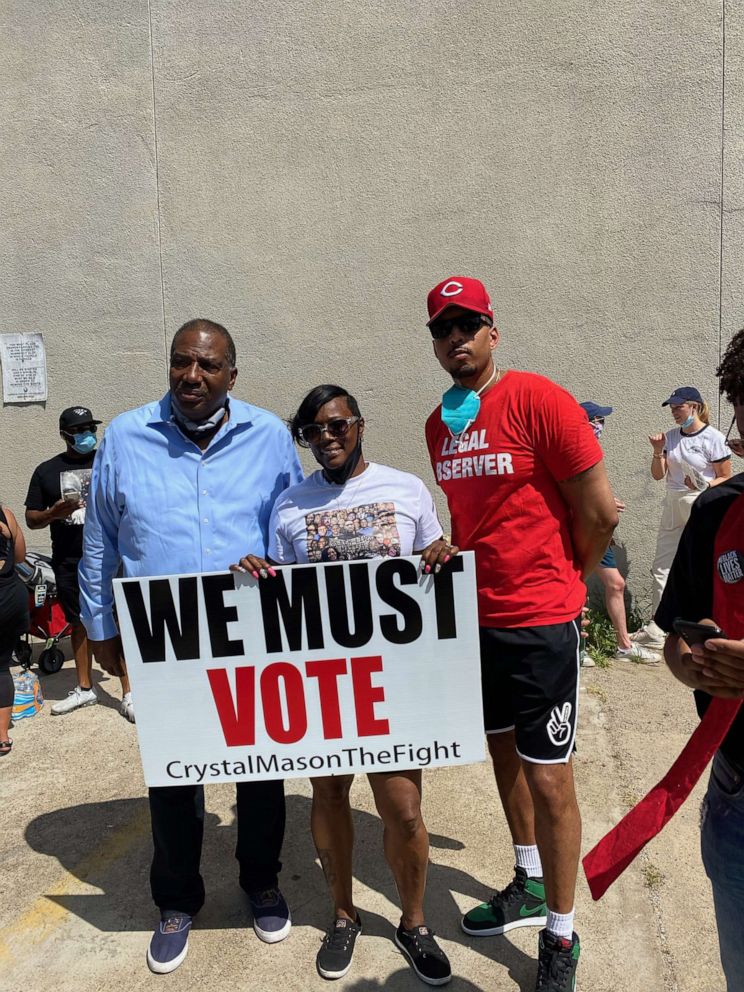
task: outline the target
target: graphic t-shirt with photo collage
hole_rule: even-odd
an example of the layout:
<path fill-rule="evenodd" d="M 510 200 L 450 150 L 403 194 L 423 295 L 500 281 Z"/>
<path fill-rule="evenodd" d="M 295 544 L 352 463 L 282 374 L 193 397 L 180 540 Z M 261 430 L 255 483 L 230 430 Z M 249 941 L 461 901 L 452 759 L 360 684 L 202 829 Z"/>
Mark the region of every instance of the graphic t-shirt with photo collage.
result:
<path fill-rule="evenodd" d="M 315 563 L 411 555 L 415 551 L 422 550 L 442 535 L 433 500 L 424 483 L 414 475 L 371 462 L 364 471 L 341 486 L 327 482 L 321 471 L 316 471 L 301 483 L 284 491 L 275 503 L 269 528 L 269 557 L 280 564 Z"/>

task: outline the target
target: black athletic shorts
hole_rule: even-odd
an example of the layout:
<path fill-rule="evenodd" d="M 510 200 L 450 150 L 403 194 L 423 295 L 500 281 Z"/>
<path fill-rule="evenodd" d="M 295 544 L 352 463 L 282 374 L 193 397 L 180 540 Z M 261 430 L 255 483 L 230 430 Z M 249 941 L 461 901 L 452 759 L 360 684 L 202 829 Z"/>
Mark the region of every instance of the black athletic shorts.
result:
<path fill-rule="evenodd" d="M 580 617 L 573 621 L 554 625 L 514 628 L 480 628 L 481 672 L 485 730 L 489 735 L 515 730 L 517 752 L 523 759 L 537 763 L 567 763 L 573 751 L 577 725 L 580 660 Z"/>
<path fill-rule="evenodd" d="M 53 565 L 57 589 L 57 595 L 65 617 L 68 623 L 75 624 L 80 624 L 80 594 L 78 580 L 78 563 L 59 563 Z"/>

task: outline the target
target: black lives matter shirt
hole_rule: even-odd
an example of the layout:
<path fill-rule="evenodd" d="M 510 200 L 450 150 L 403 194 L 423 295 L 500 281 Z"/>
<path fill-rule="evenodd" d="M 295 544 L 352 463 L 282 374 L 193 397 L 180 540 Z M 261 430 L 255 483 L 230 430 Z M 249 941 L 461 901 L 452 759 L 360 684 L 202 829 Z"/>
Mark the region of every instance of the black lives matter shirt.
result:
<path fill-rule="evenodd" d="M 741 613 L 741 605 L 744 600 L 744 472 L 702 494 L 694 503 L 689 521 L 683 533 L 655 619 L 663 630 L 671 633 L 673 620 L 678 617 L 695 622 L 705 618 L 715 620 L 733 640 L 743 636 L 742 632 L 727 628 L 726 619 L 713 603 L 727 600 L 733 608 L 730 612 Z M 725 755 L 739 766 L 744 766 L 744 706 L 740 710 L 721 748 Z M 707 693 L 695 691 L 698 712 L 702 717 L 712 699 Z"/>
<path fill-rule="evenodd" d="M 91 468 L 95 457 L 94 452 L 84 457 L 72 457 L 65 453 L 56 456 L 42 463 L 35 469 L 30 482 L 25 504 L 28 510 L 45 510 L 61 499 L 61 473 L 77 470 Z M 73 522 L 68 518 L 61 521 L 54 521 L 50 524 L 53 565 L 76 564 L 82 556 L 83 524 Z"/>

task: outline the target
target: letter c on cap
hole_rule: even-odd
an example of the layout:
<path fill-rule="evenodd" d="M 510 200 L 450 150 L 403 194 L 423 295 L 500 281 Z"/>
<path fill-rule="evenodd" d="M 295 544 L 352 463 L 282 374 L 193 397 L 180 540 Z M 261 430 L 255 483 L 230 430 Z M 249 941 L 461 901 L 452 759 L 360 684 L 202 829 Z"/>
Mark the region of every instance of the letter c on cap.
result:
<path fill-rule="evenodd" d="M 452 297 L 460 294 L 463 290 L 462 284 L 455 280 L 451 280 L 444 285 L 440 291 L 440 295 L 446 297 Z"/>

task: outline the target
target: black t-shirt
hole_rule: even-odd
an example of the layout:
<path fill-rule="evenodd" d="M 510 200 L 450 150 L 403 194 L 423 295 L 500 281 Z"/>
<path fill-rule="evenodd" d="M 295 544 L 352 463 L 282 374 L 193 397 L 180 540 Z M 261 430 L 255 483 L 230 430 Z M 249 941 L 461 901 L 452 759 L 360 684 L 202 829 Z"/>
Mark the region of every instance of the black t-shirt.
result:
<path fill-rule="evenodd" d="M 32 510 L 43 510 L 49 508 L 62 498 L 61 473 L 77 472 L 81 470 L 91 470 L 96 452 L 87 455 L 74 457 L 64 452 L 42 463 L 35 469 L 30 482 L 25 504 L 26 508 Z M 54 521 L 50 524 L 53 564 L 73 564 L 78 562 L 82 556 L 83 522 L 73 522 L 70 517 L 60 521 Z M 66 482 L 79 490 L 83 500 L 87 499 L 87 488 L 84 477 L 80 479 L 66 477 Z"/>
<path fill-rule="evenodd" d="M 671 633 L 673 620 L 678 617 L 695 622 L 705 618 L 716 620 L 713 609 L 714 544 L 719 527 L 734 501 L 744 493 L 744 472 L 701 494 L 693 505 L 689 521 L 683 532 L 662 598 L 654 619 L 663 630 Z M 744 765 L 744 707 L 743 705 L 722 745 L 723 752 L 739 766 Z M 697 690 L 695 696 L 698 713 L 702 718 L 711 700 L 711 695 Z"/>
<path fill-rule="evenodd" d="M 12 532 L 6 537 L 0 530 L 0 561 L 2 564 L 0 567 L 0 583 L 6 582 L 14 577 L 14 543 Z M 0 507 L 0 522 L 10 531 L 9 524 L 1 506 Z"/>

